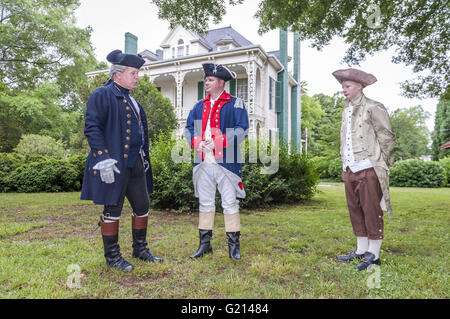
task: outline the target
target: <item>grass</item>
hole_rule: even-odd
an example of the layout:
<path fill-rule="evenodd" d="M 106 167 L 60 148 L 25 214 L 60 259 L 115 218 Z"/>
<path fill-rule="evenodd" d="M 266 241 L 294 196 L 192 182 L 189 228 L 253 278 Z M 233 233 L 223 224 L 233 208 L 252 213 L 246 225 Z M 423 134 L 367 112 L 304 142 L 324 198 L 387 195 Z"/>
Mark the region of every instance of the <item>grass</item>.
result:
<path fill-rule="evenodd" d="M 391 188 L 394 211 L 393 219 L 385 218 L 385 234 L 381 254 L 382 266 L 377 270 L 357 272 L 353 269 L 356 263 L 339 263 L 335 257 L 354 248 L 356 241 L 350 226 L 342 183 L 327 183 L 313 199 L 301 205 L 276 207 L 269 210 L 242 211 L 241 261 L 233 261 L 229 258 L 222 215 L 217 214 L 212 243 L 215 253 L 193 261 L 187 257 L 198 248 L 197 213 L 179 215 L 169 212 L 151 211 L 149 221 L 149 239 L 151 251 L 166 260 L 160 264 L 150 264 L 131 258 L 131 208 L 126 204 L 121 220 L 119 240 L 123 256 L 137 267 L 133 273 L 121 273 L 106 266 L 100 232 L 96 227 L 101 207 L 79 200 L 79 193 L 31 194 L 0 194 L 0 298 L 449 298 L 450 204 L 450 189 Z M 375 277 L 379 278 L 379 288 L 368 285 Z"/>

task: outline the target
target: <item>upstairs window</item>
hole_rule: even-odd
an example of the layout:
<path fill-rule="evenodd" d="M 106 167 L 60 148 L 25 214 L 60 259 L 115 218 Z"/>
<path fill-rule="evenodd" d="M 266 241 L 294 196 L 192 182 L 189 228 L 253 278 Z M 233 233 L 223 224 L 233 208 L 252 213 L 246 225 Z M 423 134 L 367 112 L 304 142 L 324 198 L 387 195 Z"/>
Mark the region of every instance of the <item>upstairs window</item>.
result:
<path fill-rule="evenodd" d="M 177 57 L 182 57 L 184 54 L 184 48 L 185 47 L 181 46 L 177 48 Z"/>

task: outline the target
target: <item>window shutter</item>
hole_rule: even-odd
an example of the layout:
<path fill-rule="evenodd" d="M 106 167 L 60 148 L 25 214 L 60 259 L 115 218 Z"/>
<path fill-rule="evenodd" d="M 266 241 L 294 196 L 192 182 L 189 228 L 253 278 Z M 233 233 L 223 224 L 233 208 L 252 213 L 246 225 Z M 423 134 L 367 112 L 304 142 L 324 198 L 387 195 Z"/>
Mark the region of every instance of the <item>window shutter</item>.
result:
<path fill-rule="evenodd" d="M 281 101 L 282 91 L 281 81 L 276 81 L 276 97 L 275 102 L 276 112 L 281 112 L 282 108 L 282 99 Z"/>
<path fill-rule="evenodd" d="M 236 96 L 236 79 L 231 79 L 230 82 L 230 95 L 235 96 Z"/>
<path fill-rule="evenodd" d="M 273 80 L 269 75 L 269 109 L 270 111 L 273 107 L 272 103 L 273 89 Z"/>
<path fill-rule="evenodd" d="M 202 100 L 204 97 L 204 83 L 205 82 L 201 81 L 199 82 L 198 83 L 198 100 Z"/>

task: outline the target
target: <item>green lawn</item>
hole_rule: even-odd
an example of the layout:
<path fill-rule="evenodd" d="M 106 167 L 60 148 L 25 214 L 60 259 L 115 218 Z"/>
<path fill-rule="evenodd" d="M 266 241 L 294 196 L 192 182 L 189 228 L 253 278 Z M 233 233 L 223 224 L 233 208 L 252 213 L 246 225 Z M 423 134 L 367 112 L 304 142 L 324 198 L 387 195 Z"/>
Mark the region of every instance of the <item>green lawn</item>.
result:
<path fill-rule="evenodd" d="M 168 212 L 152 211 L 149 218 L 150 248 L 153 253 L 165 259 L 163 264 L 148 264 L 131 258 L 131 228 L 130 206 L 125 206 L 120 225 L 120 241 L 123 255 L 137 267 L 133 273 L 121 273 L 106 267 L 100 232 L 96 225 L 102 208 L 79 200 L 79 193 L 41 194 L 0 194 L 0 297 L 5 298 L 449 298 L 450 204 L 450 189 L 429 189 L 391 188 L 394 211 L 393 219 L 385 218 L 385 234 L 381 254 L 382 267 L 357 273 L 353 268 L 357 262 L 345 264 L 337 261 L 336 256 L 354 248 L 355 240 L 349 221 L 342 184 L 328 182 L 312 200 L 302 205 L 276 207 L 272 209 L 242 212 L 241 261 L 233 261 L 229 258 L 222 215 L 217 214 L 213 240 L 214 253 L 194 262 L 187 257 L 198 248 L 197 213 L 178 215 Z M 378 278 L 379 288 L 373 286 Z M 79 277 L 79 282 L 70 279 Z"/>

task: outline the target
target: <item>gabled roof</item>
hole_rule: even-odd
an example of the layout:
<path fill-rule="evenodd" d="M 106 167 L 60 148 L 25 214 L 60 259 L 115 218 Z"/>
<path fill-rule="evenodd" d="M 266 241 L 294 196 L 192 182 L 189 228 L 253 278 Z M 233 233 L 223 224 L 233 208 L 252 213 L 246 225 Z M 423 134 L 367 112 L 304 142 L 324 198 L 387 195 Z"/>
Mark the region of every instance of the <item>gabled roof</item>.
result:
<path fill-rule="evenodd" d="M 218 51 L 217 43 L 225 42 L 232 43 L 239 47 L 250 46 L 254 44 L 248 40 L 230 26 L 226 27 L 210 30 L 204 35 L 200 35 L 199 33 L 193 31 L 185 30 L 192 34 L 198 41 L 210 51 Z M 165 47 L 167 43 L 174 33 L 178 32 L 182 28 L 180 24 L 173 29 L 169 33 L 164 39 L 161 44 L 161 47 Z"/>
<path fill-rule="evenodd" d="M 253 43 L 248 40 L 230 26 L 226 27 L 216 29 L 209 30 L 206 35 L 202 36 L 198 34 L 196 35 L 199 37 L 213 49 L 210 51 L 217 51 L 217 43 L 221 41 L 232 41 L 237 44 L 238 47 L 243 47 L 253 45 Z"/>
<path fill-rule="evenodd" d="M 152 61 L 155 61 L 162 60 L 163 57 L 162 52 L 161 50 L 157 50 L 156 53 L 156 54 L 146 49 L 146 50 L 143 51 L 139 53 L 144 59 L 148 59 Z"/>
<path fill-rule="evenodd" d="M 268 55 L 272 55 L 275 56 L 279 61 L 280 59 L 280 52 L 279 50 L 277 51 L 271 51 L 267 52 Z M 288 56 L 288 61 L 289 63 L 292 59 L 292 57 L 290 56 Z"/>

